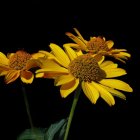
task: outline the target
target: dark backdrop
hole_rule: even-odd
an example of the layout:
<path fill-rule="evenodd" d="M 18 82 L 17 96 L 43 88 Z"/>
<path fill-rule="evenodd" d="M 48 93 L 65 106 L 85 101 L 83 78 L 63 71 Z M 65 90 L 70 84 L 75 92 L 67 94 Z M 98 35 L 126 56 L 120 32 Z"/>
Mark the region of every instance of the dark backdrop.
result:
<path fill-rule="evenodd" d="M 50 4 L 42 3 L 39 1 L 32 1 L 32 5 L 29 7 L 24 6 L 6 7 L 1 14 L 1 33 L 0 51 L 4 53 L 14 52 L 20 49 L 23 49 L 30 53 L 36 52 L 39 50 L 49 50 L 48 44 L 55 43 L 61 46 L 64 43 L 72 41 L 64 34 L 68 31 L 74 33 L 73 28 L 75 27 L 80 31 L 84 38 L 88 40 L 90 36 L 99 36 L 97 35 L 105 36 L 107 40 L 112 39 L 115 43 L 115 47 L 127 49 L 132 55 L 131 59 L 124 65 L 118 61 L 119 65 L 126 69 L 128 73 L 127 75 L 123 77 L 123 80 L 130 84 L 134 91 L 133 93 L 124 93 L 127 98 L 126 102 L 116 97 L 116 105 L 110 108 L 101 98 L 98 100 L 96 105 L 92 105 L 85 95 L 81 94 L 75 113 L 70 131 L 69 140 L 80 140 L 84 139 L 88 140 L 93 139 L 107 138 L 110 140 L 116 138 L 126 138 L 133 137 L 133 139 L 139 137 L 138 128 L 139 130 L 140 123 L 139 119 L 140 91 L 139 69 L 138 67 L 140 63 L 139 58 L 140 53 L 139 48 L 138 30 L 139 30 L 137 17 L 138 13 L 137 8 L 132 5 L 134 4 L 121 4 L 111 3 L 107 4 L 102 2 L 96 3 L 85 2 L 76 4 L 70 1 L 61 4 L 55 2 Z M 37 127 L 48 127 L 50 124 L 68 116 L 73 98 L 73 93 L 65 99 L 60 98 L 59 87 L 53 87 L 53 80 L 43 79 L 35 79 L 31 85 L 25 85 L 29 102 L 34 125 Z M 26 112 L 19 79 L 13 83 L 6 85 L 3 80 L 3 77 L 0 77 L 0 124 L 1 134 L 5 136 L 4 140 L 9 138 L 14 140 L 21 132 L 30 127 Z"/>

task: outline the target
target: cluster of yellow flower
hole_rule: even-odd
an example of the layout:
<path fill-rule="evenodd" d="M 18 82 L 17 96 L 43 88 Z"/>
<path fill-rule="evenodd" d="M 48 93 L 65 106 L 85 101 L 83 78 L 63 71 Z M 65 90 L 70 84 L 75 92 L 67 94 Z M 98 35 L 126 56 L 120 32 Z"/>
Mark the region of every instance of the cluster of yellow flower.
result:
<path fill-rule="evenodd" d="M 109 56 L 123 62 L 132 56 L 128 53 L 126 49 L 113 49 L 114 42 L 111 40 L 106 41 L 105 37 L 91 37 L 89 41 L 85 40 L 80 33 L 75 27 L 74 29 L 77 35 L 67 32 L 66 35 L 75 42 L 73 43 L 69 43 L 63 44 L 63 47 L 60 47 L 56 44 L 52 43 L 51 42 L 49 46 L 51 50 L 50 52 L 43 50 L 41 50 L 34 54 L 30 54 L 22 50 L 18 50 L 17 52 L 13 53 L 9 53 L 7 56 L 0 51 L 0 76 L 5 76 L 5 83 L 8 84 L 15 81 L 16 79 L 20 77 L 22 82 L 32 84 L 34 77 L 39 78 L 50 78 L 54 79 L 55 86 L 61 86 L 60 89 L 61 96 L 65 98 L 71 93 L 80 85 L 81 88 L 86 96 L 91 102 L 95 104 L 100 96 L 103 99 L 111 106 L 115 104 L 114 95 L 123 99 L 126 99 L 125 95 L 121 91 L 129 92 L 133 91 L 131 87 L 126 83 L 120 80 L 114 79 L 112 78 L 121 76 L 127 74 L 125 70 L 121 68 L 118 68 L 118 64 L 110 60 L 106 60 L 106 56 Z M 31 68 L 33 68 L 36 67 L 37 69 L 35 73 L 31 72 Z"/>

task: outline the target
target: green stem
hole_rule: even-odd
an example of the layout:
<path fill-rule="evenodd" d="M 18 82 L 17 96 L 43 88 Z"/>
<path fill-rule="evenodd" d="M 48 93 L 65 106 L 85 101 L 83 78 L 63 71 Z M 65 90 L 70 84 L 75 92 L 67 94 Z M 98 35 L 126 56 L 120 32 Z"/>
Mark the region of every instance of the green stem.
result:
<path fill-rule="evenodd" d="M 70 128 L 73 117 L 76 106 L 78 101 L 81 90 L 81 87 L 80 86 L 76 89 L 75 94 L 72 105 L 71 110 L 69 116 L 67 125 L 64 137 L 64 140 L 67 140 Z"/>
<path fill-rule="evenodd" d="M 25 104 L 28 117 L 30 125 L 32 130 L 34 129 L 33 121 L 32 120 L 30 111 L 29 106 L 28 100 L 27 97 L 25 88 L 22 82 L 22 90 L 24 98 L 24 100 Z"/>

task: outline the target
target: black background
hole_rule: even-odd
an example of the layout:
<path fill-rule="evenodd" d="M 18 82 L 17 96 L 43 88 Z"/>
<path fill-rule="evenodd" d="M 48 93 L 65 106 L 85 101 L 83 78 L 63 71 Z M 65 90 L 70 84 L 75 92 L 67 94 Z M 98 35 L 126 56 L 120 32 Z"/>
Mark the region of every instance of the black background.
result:
<path fill-rule="evenodd" d="M 92 3 L 87 1 L 82 3 L 81 2 L 77 4 L 71 1 L 63 3 L 56 2 L 48 3 L 43 3 L 40 1 L 32 1 L 31 6 L 14 6 L 4 8 L 1 13 L 1 33 L 0 51 L 6 54 L 10 52 L 14 52 L 20 49 L 23 49 L 30 53 L 36 52 L 39 50 L 49 50 L 48 44 L 55 43 L 61 46 L 63 43 L 72 42 L 64 33 L 68 31 L 74 33 L 73 28 L 76 27 L 87 41 L 90 36 L 99 36 L 97 35 L 105 36 L 107 40 L 111 39 L 115 43 L 114 47 L 127 49 L 132 56 L 130 60 L 124 65 L 117 61 L 119 65 L 127 70 L 128 74 L 121 79 L 130 84 L 134 91 L 133 93 L 124 93 L 127 98 L 126 102 L 116 97 L 116 105 L 110 108 L 101 98 L 98 100 L 96 105 L 92 105 L 82 92 L 74 116 L 70 131 L 69 140 L 80 140 L 84 139 L 88 140 L 93 139 L 93 140 L 102 138 L 110 140 L 116 138 L 127 138 L 131 137 L 135 139 L 139 137 L 140 115 L 139 116 L 140 108 L 139 110 L 140 102 L 140 92 L 139 84 L 140 86 L 139 73 L 139 57 L 140 53 L 139 48 L 139 38 L 138 13 L 136 4 L 124 3 L 101 3 L 103 2 L 96 3 L 93 1 Z M 60 98 L 59 87 L 54 87 L 53 80 L 47 79 L 35 79 L 31 85 L 25 85 L 32 115 L 33 121 L 35 126 L 44 128 L 57 121 L 68 116 L 73 98 L 73 93 L 65 99 Z M 18 135 L 27 128 L 30 127 L 27 116 L 20 84 L 20 80 L 18 80 L 13 83 L 6 85 L 3 80 L 3 77 L 0 77 L 0 127 L 2 136 L 4 136 L 4 140 L 9 138 L 15 140 Z"/>

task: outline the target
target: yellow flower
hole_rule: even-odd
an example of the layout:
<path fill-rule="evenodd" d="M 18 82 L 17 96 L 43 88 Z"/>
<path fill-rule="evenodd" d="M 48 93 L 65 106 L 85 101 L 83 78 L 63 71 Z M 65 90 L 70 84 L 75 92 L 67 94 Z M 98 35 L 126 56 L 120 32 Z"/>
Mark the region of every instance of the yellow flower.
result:
<path fill-rule="evenodd" d="M 39 65 L 39 60 L 38 62 L 37 58 L 42 56 L 41 53 L 37 53 L 33 54 L 32 55 L 22 50 L 20 50 L 15 53 L 9 53 L 7 56 L 1 52 L 0 53 L 0 76 L 5 76 L 5 83 L 8 84 L 14 81 L 19 77 L 20 77 L 22 82 L 27 83 L 32 83 L 34 78 L 34 74 L 30 71 L 28 70 L 34 67 L 40 66 Z"/>
<path fill-rule="evenodd" d="M 66 35 L 74 41 L 76 43 L 67 43 L 63 45 L 66 46 L 67 46 L 75 48 L 78 50 L 82 50 L 90 53 L 97 54 L 102 53 L 100 54 L 105 55 L 113 57 L 116 59 L 121 60 L 119 61 L 126 62 L 123 60 L 127 60 L 130 57 L 132 56 L 130 54 L 126 52 L 128 50 L 124 49 L 114 49 L 112 48 L 114 44 L 115 43 L 111 40 L 106 41 L 105 37 L 99 37 L 101 36 L 95 37 L 91 37 L 89 41 L 85 40 L 80 33 L 75 27 L 74 29 L 78 36 L 73 35 L 72 33 L 66 32 Z"/>
<path fill-rule="evenodd" d="M 111 78 L 121 76 L 126 74 L 126 71 L 123 69 L 117 67 L 119 66 L 111 61 L 104 61 L 104 57 L 98 57 L 97 55 L 94 57 L 89 54 L 82 54 L 82 52 L 77 54 L 72 48 L 68 47 L 64 47 L 65 51 L 58 46 L 58 45 L 50 43 L 51 53 L 49 53 L 45 51 L 40 51 L 45 54 L 46 54 L 47 58 L 47 59 L 42 60 L 42 68 L 37 70 L 35 74 L 44 76 L 43 75 L 42 73 L 45 73 L 50 78 L 54 78 L 55 82 L 55 86 L 61 86 L 60 89 L 61 96 L 65 98 L 77 88 L 80 83 L 82 88 L 84 92 L 84 93 L 91 102 L 95 104 L 96 102 L 99 97 L 103 98 L 110 106 L 115 104 L 115 101 L 113 96 L 117 96 L 123 99 L 125 99 L 126 98 L 124 94 L 117 90 L 127 91 L 125 92 L 131 92 L 133 91 L 131 87 L 126 83 L 120 80 L 114 79 Z M 37 76 L 40 77 L 42 76 Z"/>

